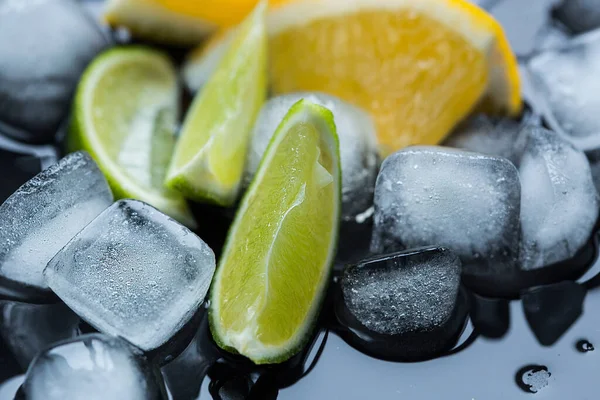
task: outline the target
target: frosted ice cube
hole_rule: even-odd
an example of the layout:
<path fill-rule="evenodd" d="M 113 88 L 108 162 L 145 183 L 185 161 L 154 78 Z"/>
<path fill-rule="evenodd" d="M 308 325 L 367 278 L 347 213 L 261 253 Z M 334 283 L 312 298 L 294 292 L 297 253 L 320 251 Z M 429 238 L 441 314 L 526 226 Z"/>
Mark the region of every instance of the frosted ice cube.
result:
<path fill-rule="evenodd" d="M 567 33 L 563 27 L 553 24 L 548 24 L 541 29 L 537 34 L 534 47 L 537 52 L 557 48 L 564 46 L 568 44 L 571 36 Z"/>
<path fill-rule="evenodd" d="M 532 101 L 535 108 L 539 110 L 553 130 L 574 143 L 577 147 L 583 150 L 589 150 L 600 147 L 600 118 L 597 111 L 600 107 L 600 97 L 596 96 L 600 89 L 600 81 L 598 77 L 600 70 L 600 29 L 572 39 L 565 46 L 544 52 L 532 58 L 528 63 L 527 67 L 530 83 L 534 91 Z"/>
<path fill-rule="evenodd" d="M 78 152 L 67 156 L 54 165 L 40 173 L 22 186 L 0 206 L 0 276 L 11 281 L 29 285 L 42 290 L 48 289 L 41 273 L 49 260 L 80 230 L 112 203 L 113 197 L 104 177 L 94 162 L 86 153 Z"/>
<path fill-rule="evenodd" d="M 42 305 L 3 301 L 0 305 L 0 334 L 21 366 L 25 369 L 37 354 L 55 342 L 72 338 L 80 334 L 79 328 L 80 318 L 62 303 Z"/>
<path fill-rule="evenodd" d="M 387 358 L 417 359 L 431 356 L 447 347 L 456 337 L 458 330 L 463 326 L 466 313 L 465 303 L 459 301 L 459 291 L 461 271 L 461 263 L 457 256 L 449 250 L 440 248 L 417 249 L 370 259 L 345 269 L 341 281 L 343 303 L 336 306 L 339 319 L 350 328 L 350 332 L 361 331 L 353 340 L 360 341 L 366 337 L 370 337 L 363 345 L 375 355 Z M 353 324 L 354 318 L 360 324 Z"/>
<path fill-rule="evenodd" d="M 32 362 L 20 391 L 28 400 L 68 400 L 85 399 L 94 400 L 99 399 L 162 400 L 164 393 L 164 384 L 156 378 L 160 376 L 134 348 L 121 339 L 99 334 L 88 334 L 67 342 L 62 342 L 42 353 Z"/>
<path fill-rule="evenodd" d="M 496 279 L 515 273 L 519 231 L 520 187 L 518 172 L 514 165 L 506 159 L 441 147 L 425 146 L 404 149 L 388 157 L 383 163 L 377 181 L 375 192 L 374 228 L 371 249 L 374 253 L 383 253 L 399 249 L 430 245 L 437 245 L 450 248 L 462 258 L 464 275 L 478 276 L 479 281 L 484 277 Z"/>
<path fill-rule="evenodd" d="M 316 92 L 301 92 L 276 97 L 269 100 L 263 107 L 256 121 L 249 150 L 244 181 L 248 185 L 257 169 L 261 159 L 276 129 L 292 105 L 303 98 L 330 109 L 333 113 L 339 137 L 342 174 L 342 218 L 349 220 L 368 209 L 371 205 L 378 164 L 378 152 L 374 126 L 369 116 L 363 111 L 333 96 Z"/>
<path fill-rule="evenodd" d="M 215 267 L 215 258 L 211 249 L 191 231 L 147 204 L 133 200 L 121 200 L 109 207 L 68 243 L 49 263 L 44 272 L 49 286 L 69 307 L 101 332 L 122 337 L 143 350 L 151 351 L 167 343 L 195 314 L 207 293 Z"/>
<path fill-rule="evenodd" d="M 598 194 L 593 183 L 589 163 L 585 155 L 571 144 L 551 131 L 538 127 L 529 133 L 519 171 L 522 185 L 521 210 L 522 243 L 521 256 L 521 268 L 525 270 L 536 269 L 571 258 L 588 240 L 598 217 Z"/>
<path fill-rule="evenodd" d="M 600 0 L 563 0 L 559 7 L 557 7 L 556 13 L 556 17 L 575 33 L 579 33 L 591 30 L 600 27 Z"/>
<path fill-rule="evenodd" d="M 70 106 L 72 94 L 83 70 L 94 57 L 110 43 L 76 0 L 1 0 L 0 5 L 0 87 L 0 130 L 21 140 L 36 142 L 49 141 L 56 133 Z"/>
<path fill-rule="evenodd" d="M 525 134 L 523 131 L 523 125 L 516 121 L 508 119 L 503 119 L 497 122 L 492 121 L 489 117 L 481 114 L 472 117 L 461 123 L 453 133 L 444 141 L 444 145 L 489 155 L 507 158 L 514 164 L 518 164 L 520 159 L 524 140 L 522 138 Z"/>

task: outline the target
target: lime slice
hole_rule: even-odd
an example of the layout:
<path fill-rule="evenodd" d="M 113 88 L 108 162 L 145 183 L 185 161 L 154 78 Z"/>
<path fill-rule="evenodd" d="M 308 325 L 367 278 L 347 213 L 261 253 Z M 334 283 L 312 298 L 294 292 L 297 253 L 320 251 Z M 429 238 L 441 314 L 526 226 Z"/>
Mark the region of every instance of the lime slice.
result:
<path fill-rule="evenodd" d="M 218 345 L 227 350 L 240 353 L 258 364 L 284 361 L 300 350 L 305 343 L 312 329 L 325 293 L 335 252 L 340 214 L 340 172 L 338 140 L 331 111 L 302 99 L 292 107 L 278 128 L 272 139 L 253 181 L 243 198 L 230 232 L 212 287 L 210 313 L 211 331 Z"/>
<path fill-rule="evenodd" d="M 266 97 L 267 83 L 267 37 L 265 27 L 266 2 L 261 2 L 254 11 L 242 24 L 237 31 L 227 52 L 214 73 L 194 100 L 184 122 L 181 135 L 168 171 L 166 182 L 168 187 L 178 190 L 187 197 L 195 200 L 212 202 L 220 205 L 229 206 L 236 200 L 240 185 L 250 133 L 257 115 Z"/>
<path fill-rule="evenodd" d="M 106 51 L 87 68 L 77 89 L 68 139 L 69 151 L 84 149 L 94 158 L 107 178 L 116 198 L 134 198 L 148 203 L 190 227 L 194 227 L 195 223 L 185 200 L 180 194 L 164 187 L 163 183 L 174 146 L 179 92 L 176 71 L 167 57 L 160 52 L 142 47 L 125 47 Z"/>

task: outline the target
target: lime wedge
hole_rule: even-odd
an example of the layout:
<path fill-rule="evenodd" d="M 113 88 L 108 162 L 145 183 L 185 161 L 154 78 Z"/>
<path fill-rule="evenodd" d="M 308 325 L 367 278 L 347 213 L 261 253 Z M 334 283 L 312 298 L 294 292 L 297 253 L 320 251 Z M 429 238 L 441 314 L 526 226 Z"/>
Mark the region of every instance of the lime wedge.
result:
<path fill-rule="evenodd" d="M 214 73 L 194 100 L 186 117 L 166 179 L 167 186 L 194 200 L 211 202 L 229 207 L 236 199 L 240 185 L 250 133 L 254 122 L 266 96 L 267 84 L 267 37 L 265 25 L 266 2 L 261 2 L 237 30 L 230 47 Z"/>
<path fill-rule="evenodd" d="M 219 346 L 227 350 L 240 353 L 258 364 L 284 361 L 299 351 L 308 339 L 325 293 L 335 252 L 340 214 L 340 179 L 339 146 L 332 113 L 324 107 L 302 100 L 292 107 L 278 128 L 271 141 L 253 181 L 243 198 L 228 236 L 226 245 L 215 276 L 211 293 L 210 320 L 212 334 Z"/>
<path fill-rule="evenodd" d="M 163 183 L 174 146 L 179 92 L 176 71 L 167 57 L 160 52 L 142 47 L 125 47 L 106 51 L 87 68 L 78 86 L 72 113 L 72 120 L 68 136 L 68 147 L 70 151 L 84 149 L 94 158 L 107 178 L 116 198 L 135 198 L 150 204 L 192 228 L 196 225 L 185 200 L 180 194 L 164 187 Z"/>

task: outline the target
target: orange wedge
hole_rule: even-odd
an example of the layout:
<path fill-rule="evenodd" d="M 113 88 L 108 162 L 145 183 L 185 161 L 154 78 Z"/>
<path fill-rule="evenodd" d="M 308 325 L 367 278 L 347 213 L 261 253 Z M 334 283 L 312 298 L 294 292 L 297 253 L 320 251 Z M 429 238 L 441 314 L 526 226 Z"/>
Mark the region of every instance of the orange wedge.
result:
<path fill-rule="evenodd" d="M 387 154 L 408 145 L 438 143 L 467 115 L 479 106 L 491 112 L 512 115 L 520 113 L 521 103 L 517 63 L 501 27 L 488 13 L 466 0 L 292 0 L 270 8 L 268 19 L 271 87 L 274 94 L 302 91 L 320 91 L 335 95 L 369 111 L 375 120 L 383 153 Z M 192 89 L 203 83 L 231 34 L 225 33 L 200 50 L 192 53 L 184 69 L 184 77 Z"/>

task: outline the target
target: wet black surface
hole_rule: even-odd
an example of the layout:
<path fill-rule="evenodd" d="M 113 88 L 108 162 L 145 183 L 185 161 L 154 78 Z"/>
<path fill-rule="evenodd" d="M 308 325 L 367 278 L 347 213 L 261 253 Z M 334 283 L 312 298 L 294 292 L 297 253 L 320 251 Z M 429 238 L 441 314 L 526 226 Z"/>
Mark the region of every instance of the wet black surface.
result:
<path fill-rule="evenodd" d="M 442 399 L 511 400 L 528 399 L 577 400 L 596 399 L 600 397 L 600 354 L 593 349 L 600 339 L 600 263 L 591 261 L 597 255 L 591 244 L 582 253 L 584 257 L 570 263 L 577 272 L 572 276 L 560 278 L 579 282 L 526 290 L 522 295 L 525 301 L 491 298 L 463 289 L 464 301 L 468 304 L 469 314 L 459 335 L 435 358 L 417 362 L 400 362 L 388 361 L 365 355 L 359 345 L 348 343 L 347 331 L 338 324 L 333 311 L 337 286 L 333 283 L 311 345 L 286 363 L 276 366 L 258 367 L 246 360 L 220 351 L 212 341 L 204 315 L 198 316 L 200 329 L 194 340 L 182 356 L 170 365 L 171 375 L 167 382 L 179 399 L 194 399 L 199 389 L 201 399 L 402 399 L 419 400 Z M 520 61 L 535 53 L 541 29 L 548 24 L 556 24 L 551 18 L 551 9 L 561 0 L 479 0 L 486 8 L 490 9 L 503 24 Z M 233 212 L 199 205 L 194 210 L 200 226 L 199 235 L 218 253 L 223 243 Z M 0 153 L 0 167 L 11 172 L 0 180 L 0 195 L 5 197 L 37 171 L 38 165 L 29 156 Z M 360 225 L 356 231 L 342 236 L 340 255 L 344 262 L 355 261 L 362 256 L 369 242 Z M 0 382 L 23 372 L 0 337 Z M 553 283 L 556 279 L 545 281 L 533 278 L 526 285 Z M 581 270 L 582 264 L 593 265 L 586 271 Z M 98 1 L 89 1 L 97 9 Z"/>

